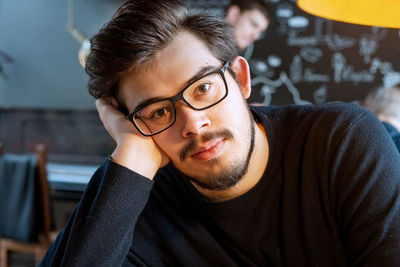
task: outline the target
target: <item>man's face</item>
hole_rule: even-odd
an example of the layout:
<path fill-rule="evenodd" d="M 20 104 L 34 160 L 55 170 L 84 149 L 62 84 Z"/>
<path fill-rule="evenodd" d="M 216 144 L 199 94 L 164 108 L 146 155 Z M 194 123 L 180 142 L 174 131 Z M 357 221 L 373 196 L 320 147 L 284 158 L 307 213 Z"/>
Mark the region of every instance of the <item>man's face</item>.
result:
<path fill-rule="evenodd" d="M 151 137 L 158 146 L 169 158 L 175 167 L 196 183 L 204 188 L 215 190 L 222 190 L 233 186 L 246 172 L 254 141 L 254 123 L 245 100 L 250 95 L 249 88 L 245 89 L 237 83 L 227 70 L 225 74 L 228 90 L 228 94 L 226 98 L 216 105 L 201 111 L 194 110 L 181 100 L 175 103 L 176 113 L 176 121 L 171 127 L 162 132 Z M 148 66 L 134 74 L 125 74 L 120 83 L 120 95 L 129 112 L 133 112 L 139 104 L 154 98 L 159 99 L 173 96 L 180 92 L 191 79 L 206 73 L 220 68 L 224 65 L 213 56 L 204 43 L 189 33 L 184 32 L 177 35 L 171 43 L 155 55 Z"/>
<path fill-rule="evenodd" d="M 266 30 L 269 24 L 268 20 L 265 17 L 260 11 L 255 9 L 251 10 L 247 10 L 240 12 L 236 19 L 231 23 L 233 27 L 233 31 L 236 42 L 237 47 L 241 50 L 245 49 L 249 45 L 258 39 L 259 39 L 261 33 Z"/>

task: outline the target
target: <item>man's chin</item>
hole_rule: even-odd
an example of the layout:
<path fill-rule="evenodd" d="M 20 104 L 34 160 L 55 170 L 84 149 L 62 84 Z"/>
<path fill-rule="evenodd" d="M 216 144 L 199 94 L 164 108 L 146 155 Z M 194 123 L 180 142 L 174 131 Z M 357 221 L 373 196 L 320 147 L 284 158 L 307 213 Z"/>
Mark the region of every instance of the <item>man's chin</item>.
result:
<path fill-rule="evenodd" d="M 221 167 L 220 165 L 220 161 L 218 158 L 214 158 L 206 161 L 196 161 L 196 163 L 187 164 L 183 163 L 180 168 L 175 165 L 176 168 L 182 173 L 186 176 L 191 177 L 200 177 L 200 179 L 203 179 L 203 177 L 207 177 L 211 175 L 215 175 Z"/>
<path fill-rule="evenodd" d="M 211 175 L 212 178 L 200 177 L 188 176 L 186 175 L 187 179 L 194 184 L 199 187 L 203 189 L 214 191 L 221 191 L 228 190 L 237 184 L 242 178 L 242 177 L 243 176 L 234 178 L 234 176 L 223 176 L 219 177 L 215 175 Z"/>
<path fill-rule="evenodd" d="M 231 188 L 237 184 L 243 177 L 247 170 L 247 164 L 239 164 L 240 168 L 229 166 L 221 166 L 220 162 L 216 159 L 213 159 L 206 164 L 202 166 L 197 166 L 189 169 L 182 172 L 187 180 L 204 189 L 216 191 L 220 191 L 227 190 Z"/>

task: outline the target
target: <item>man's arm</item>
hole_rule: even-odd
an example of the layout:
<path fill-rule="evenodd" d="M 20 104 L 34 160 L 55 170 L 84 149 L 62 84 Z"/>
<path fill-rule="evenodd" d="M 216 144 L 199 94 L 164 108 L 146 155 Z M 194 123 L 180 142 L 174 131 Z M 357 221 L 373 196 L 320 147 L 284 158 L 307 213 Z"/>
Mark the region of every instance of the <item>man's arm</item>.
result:
<path fill-rule="evenodd" d="M 111 161 L 107 160 L 94 174 L 81 200 L 72 213 L 65 228 L 58 236 L 56 240 L 50 247 L 39 266 L 120 266 L 124 261 L 132 242 L 134 229 L 136 221 L 146 204 L 153 184 L 151 180 L 131 171 L 130 170 Z"/>
<path fill-rule="evenodd" d="M 124 261 L 132 242 L 134 229 L 137 219 L 147 202 L 153 184 L 152 180 L 159 168 L 167 164 L 168 159 L 151 138 L 142 136 L 118 109 L 118 105 L 114 99 L 106 100 L 100 99 L 96 101 L 96 106 L 104 126 L 117 144 L 115 151 L 111 155 L 112 160 L 107 160 L 94 174 L 81 200 L 70 217 L 65 228 L 59 235 L 56 240 L 51 246 L 41 264 L 43 266 L 113 266 L 121 265 Z"/>
<path fill-rule="evenodd" d="M 332 203 L 336 203 L 334 208 L 341 230 L 345 250 L 349 265 L 366 266 L 400 266 L 400 157 L 391 139 L 378 119 L 371 112 L 365 112 L 349 127 L 336 151 L 331 167 L 334 186 Z"/>

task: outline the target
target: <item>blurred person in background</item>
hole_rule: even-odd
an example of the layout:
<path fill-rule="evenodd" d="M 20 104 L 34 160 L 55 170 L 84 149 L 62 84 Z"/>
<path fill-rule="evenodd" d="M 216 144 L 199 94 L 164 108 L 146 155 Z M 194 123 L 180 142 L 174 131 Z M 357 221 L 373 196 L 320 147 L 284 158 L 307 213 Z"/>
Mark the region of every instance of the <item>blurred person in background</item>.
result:
<path fill-rule="evenodd" d="M 270 21 L 270 13 L 268 5 L 264 1 L 260 0 L 231 0 L 231 1 L 225 12 L 225 18 L 228 23 L 233 27 L 233 32 L 237 47 L 238 51 L 243 51 L 251 44 L 260 38 L 260 35 L 268 28 Z"/>
<path fill-rule="evenodd" d="M 368 109 L 375 113 L 379 119 L 380 119 L 392 138 L 395 143 L 397 148 L 400 153 L 400 87 L 398 86 L 388 88 L 382 87 L 377 89 L 370 92 L 361 104 Z"/>

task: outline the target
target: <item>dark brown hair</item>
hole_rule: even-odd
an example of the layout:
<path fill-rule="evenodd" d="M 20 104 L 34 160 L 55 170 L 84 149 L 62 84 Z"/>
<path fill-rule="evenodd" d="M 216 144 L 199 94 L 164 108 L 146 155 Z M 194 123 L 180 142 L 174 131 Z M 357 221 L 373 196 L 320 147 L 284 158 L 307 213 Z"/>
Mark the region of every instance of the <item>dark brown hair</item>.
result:
<path fill-rule="evenodd" d="M 207 45 L 211 52 L 221 63 L 231 61 L 236 54 L 233 37 L 230 26 L 223 19 L 200 13 L 191 14 L 183 3 L 178 0 L 131 0 L 124 3 L 117 11 L 109 23 L 104 25 L 100 31 L 90 39 L 91 45 L 91 51 L 87 59 L 85 69 L 89 77 L 88 86 L 89 92 L 96 98 L 113 96 L 118 97 L 118 85 L 121 75 L 126 71 L 138 70 L 151 60 L 154 54 L 169 44 L 176 34 L 182 31 L 191 32 Z"/>

